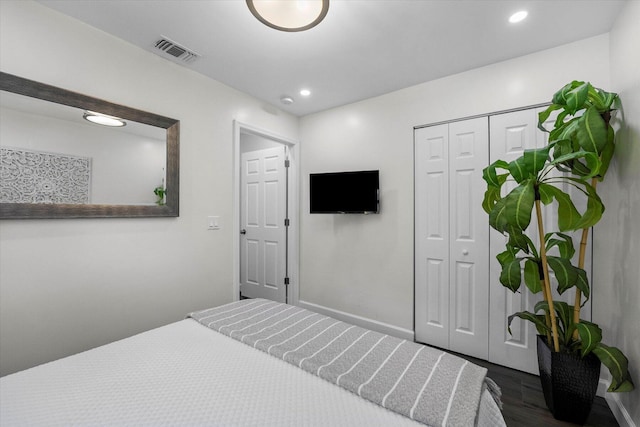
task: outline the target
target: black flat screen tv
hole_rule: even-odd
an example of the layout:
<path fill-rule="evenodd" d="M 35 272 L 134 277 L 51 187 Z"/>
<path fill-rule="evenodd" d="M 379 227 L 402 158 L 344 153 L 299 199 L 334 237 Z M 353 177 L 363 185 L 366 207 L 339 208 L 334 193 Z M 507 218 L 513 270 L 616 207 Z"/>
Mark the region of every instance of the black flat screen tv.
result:
<path fill-rule="evenodd" d="M 310 174 L 310 213 L 315 214 L 368 214 L 379 213 L 379 171 L 375 170 L 363 171 Z"/>

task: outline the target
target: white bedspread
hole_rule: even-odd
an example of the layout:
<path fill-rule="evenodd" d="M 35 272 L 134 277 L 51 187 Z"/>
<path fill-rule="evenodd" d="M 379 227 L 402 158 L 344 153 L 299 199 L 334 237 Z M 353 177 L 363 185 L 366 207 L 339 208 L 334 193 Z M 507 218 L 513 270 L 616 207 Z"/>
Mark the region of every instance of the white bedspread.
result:
<path fill-rule="evenodd" d="M 0 378 L 0 426 L 138 425 L 161 426 L 167 425 L 187 426 L 416 426 L 421 424 L 384 409 L 291 365 L 206 328 L 190 318 L 139 335 L 21 372 Z M 480 420 L 479 425 L 494 426 L 496 418 L 500 423 L 502 418 L 491 397 L 485 400 L 480 412 L 487 423 Z"/>

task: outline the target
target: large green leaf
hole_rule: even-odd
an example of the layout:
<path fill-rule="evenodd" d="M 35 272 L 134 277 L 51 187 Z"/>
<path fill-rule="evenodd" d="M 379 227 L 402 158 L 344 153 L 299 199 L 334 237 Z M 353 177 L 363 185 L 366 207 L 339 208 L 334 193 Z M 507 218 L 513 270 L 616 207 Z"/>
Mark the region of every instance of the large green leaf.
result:
<path fill-rule="evenodd" d="M 535 261 L 531 259 L 526 259 L 524 266 L 524 277 L 525 283 L 527 287 L 533 294 L 537 294 L 542 290 L 541 277 L 539 273 L 539 264 Z"/>
<path fill-rule="evenodd" d="M 509 236 L 508 245 L 514 248 L 521 249 L 524 253 L 529 254 L 531 250 L 535 251 L 535 246 L 527 236 L 516 226 L 510 225 L 506 225 L 506 231 Z"/>
<path fill-rule="evenodd" d="M 498 187 L 488 186 L 483 199 L 482 206 L 486 213 L 490 213 L 493 209 L 496 204 L 501 198 L 501 189 Z"/>
<path fill-rule="evenodd" d="M 522 230 L 528 227 L 531 217 L 531 212 L 533 208 L 534 198 L 533 181 L 527 180 L 513 190 L 503 198 L 497 201 L 489 214 L 489 222 L 490 226 L 502 233 L 509 231 L 509 226 L 514 226 Z"/>
<path fill-rule="evenodd" d="M 559 333 L 559 339 L 562 345 L 566 346 L 570 343 L 573 330 L 573 322 L 572 318 L 573 306 L 569 305 L 565 302 L 561 301 L 554 301 L 553 306 L 556 314 L 557 326 Z M 548 302 L 543 300 L 535 304 L 534 311 L 536 312 L 543 311 L 548 315 L 550 311 Z"/>
<path fill-rule="evenodd" d="M 579 336 L 581 341 L 581 356 L 584 357 L 592 351 L 600 342 L 602 338 L 602 330 L 595 324 L 588 322 L 578 322 L 575 326 L 578 331 Z"/>
<path fill-rule="evenodd" d="M 590 288 L 586 271 L 575 266 L 576 272 L 577 270 L 578 277 L 575 284 L 576 288 L 580 290 L 585 299 L 581 306 L 582 306 L 587 302 L 590 297 Z"/>
<path fill-rule="evenodd" d="M 574 224 L 577 229 L 581 229 L 588 228 L 596 224 L 600 220 L 605 209 L 604 205 L 601 200 L 594 187 L 587 182 L 583 181 L 582 179 L 567 177 L 566 180 L 573 182 L 574 185 L 582 190 L 587 196 L 587 208 L 578 221 Z"/>
<path fill-rule="evenodd" d="M 589 83 L 579 82 L 576 86 L 575 83 L 571 85 L 575 86 L 565 94 L 566 110 L 571 114 L 575 114 L 579 110 L 583 108 L 588 96 L 590 84 Z"/>
<path fill-rule="evenodd" d="M 590 107 L 586 111 L 579 122 L 579 125 L 577 129 L 577 135 L 580 146 L 586 151 L 598 154 L 599 155 L 607 143 L 607 126 L 598 109 L 594 107 Z"/>
<path fill-rule="evenodd" d="M 615 107 L 615 103 L 618 99 L 618 94 L 611 92 L 607 92 L 601 89 L 596 88 L 596 92 L 598 93 L 598 97 L 602 103 L 601 107 L 601 111 L 609 110 Z"/>
<path fill-rule="evenodd" d="M 505 214 L 507 219 L 508 224 L 516 226 L 522 230 L 525 230 L 529 225 L 535 197 L 534 184 L 534 180 L 526 180 L 517 187 L 512 190 L 504 199 L 506 208 Z"/>
<path fill-rule="evenodd" d="M 600 342 L 593 350 L 593 352 L 608 369 L 612 377 L 612 381 L 610 386 L 607 391 L 614 392 L 619 392 L 630 391 L 634 389 L 634 386 L 628 371 L 628 360 L 624 354 L 617 348 L 607 346 Z"/>
<path fill-rule="evenodd" d="M 499 262 L 501 266 L 502 267 L 511 262 L 516 258 L 516 251 L 512 248 L 508 246 L 507 245 L 507 249 L 496 256 L 496 258 Z"/>
<path fill-rule="evenodd" d="M 574 286 L 578 278 L 578 274 L 575 268 L 568 259 L 552 256 L 547 256 L 547 261 L 549 266 L 555 274 L 556 279 L 558 283 L 558 290 L 559 294 L 563 294 L 568 289 Z"/>
<path fill-rule="evenodd" d="M 573 151 L 572 141 L 569 139 L 556 140 L 553 149 L 553 159 L 556 159 L 562 156 L 572 153 Z M 562 172 L 571 172 L 574 160 L 568 160 L 560 163 L 554 163 L 555 167 Z"/>
<path fill-rule="evenodd" d="M 612 127 L 610 125 L 608 128 L 608 138 L 607 145 L 603 149 L 600 156 L 601 164 L 598 175 L 601 181 L 605 176 L 607 171 L 615 149 L 615 133 Z"/>
<path fill-rule="evenodd" d="M 553 165 L 564 164 L 572 166 L 572 170 L 575 170 L 579 176 L 584 177 L 581 179 L 588 179 L 598 174 L 601 164 L 598 154 L 589 152 L 584 150 L 577 151 L 574 151 L 555 158 L 550 162 Z M 582 167 L 582 170 L 576 170 L 578 166 Z M 585 163 L 580 163 L 580 161 L 584 161 Z"/>
<path fill-rule="evenodd" d="M 542 148 L 536 149 L 529 149 L 525 150 L 522 157 L 526 168 L 531 176 L 536 176 L 544 167 L 546 163 L 549 158 L 549 151 L 553 148 L 553 144 L 549 144 Z"/>
<path fill-rule="evenodd" d="M 567 106 L 567 100 L 570 96 L 571 91 L 585 83 L 581 81 L 572 81 L 571 83 L 567 84 L 554 94 L 552 99 L 552 103 L 559 104 L 563 106 Z"/>
<path fill-rule="evenodd" d="M 501 187 L 504 182 L 504 179 L 499 179 L 498 177 L 499 175 L 497 171 L 498 168 L 508 170 L 508 163 L 502 160 L 498 160 L 483 169 L 483 178 L 489 186 L 497 187 Z"/>
<path fill-rule="evenodd" d="M 507 199 L 505 198 L 500 198 L 493 206 L 493 207 L 489 213 L 489 225 L 493 228 L 502 233 L 505 232 L 508 225 L 507 212 L 508 212 Z"/>
<path fill-rule="evenodd" d="M 574 134 L 576 133 L 579 126 L 579 122 L 583 119 L 580 117 L 573 117 L 573 118 L 550 131 L 549 136 L 549 141 L 552 142 L 562 140 L 572 140 Z"/>
<path fill-rule="evenodd" d="M 540 183 L 538 186 L 538 194 L 542 203 L 546 205 L 548 205 L 553 201 L 554 197 L 554 190 L 548 187 L 552 187 L 552 186 L 548 184 Z"/>
<path fill-rule="evenodd" d="M 519 184 L 523 182 L 524 180 L 532 177 L 532 171 L 528 169 L 523 155 L 515 160 L 509 163 L 509 171 L 514 180 Z"/>
<path fill-rule="evenodd" d="M 581 216 L 572 201 L 569 195 L 553 185 L 542 183 L 539 186 L 539 191 L 553 196 L 556 200 L 558 204 L 558 226 L 561 231 L 568 231 L 575 230 L 579 220 L 580 220 Z"/>
<path fill-rule="evenodd" d="M 591 86 L 589 89 L 589 102 L 596 108 L 601 112 L 607 111 L 613 107 L 618 98 L 616 93 L 611 93 L 595 87 Z"/>
<path fill-rule="evenodd" d="M 533 313 L 526 311 L 521 312 L 517 312 L 512 315 L 508 316 L 508 330 L 511 335 L 511 323 L 516 317 L 524 320 L 531 321 L 535 325 L 537 330 L 539 334 L 543 335 L 547 333 L 549 329 L 546 324 L 544 315 L 537 315 Z"/>
<path fill-rule="evenodd" d="M 557 318 L 561 325 L 559 329 L 564 333 L 562 337 L 564 346 L 567 346 L 570 342 L 574 327 L 573 318 L 573 306 L 566 303 L 562 301 L 554 301 L 554 308 L 557 314 Z"/>
<path fill-rule="evenodd" d="M 587 200 L 587 208 L 582 216 L 576 225 L 575 225 L 577 229 L 582 229 L 591 227 L 600 221 L 601 218 L 604 211 L 604 205 L 599 197 L 589 197 Z"/>
<path fill-rule="evenodd" d="M 516 292 L 519 288 L 521 284 L 521 275 L 520 260 L 521 259 L 517 258 L 513 260 L 504 264 L 501 272 L 499 280 L 502 285 L 508 288 L 513 292 Z"/>
<path fill-rule="evenodd" d="M 560 105 L 556 104 L 551 104 L 543 111 L 538 114 L 538 127 L 541 131 L 548 132 L 544 127 L 544 124 L 550 116 L 552 112 L 564 108 Z M 557 123 L 556 126 L 557 128 Z"/>
<path fill-rule="evenodd" d="M 567 259 L 571 259 L 575 253 L 575 250 L 571 236 L 562 233 L 557 232 L 553 233 L 548 233 L 545 237 L 545 246 L 548 253 L 552 248 L 557 247 L 559 251 L 560 257 Z M 554 235 L 559 237 L 559 239 L 553 237 Z"/>

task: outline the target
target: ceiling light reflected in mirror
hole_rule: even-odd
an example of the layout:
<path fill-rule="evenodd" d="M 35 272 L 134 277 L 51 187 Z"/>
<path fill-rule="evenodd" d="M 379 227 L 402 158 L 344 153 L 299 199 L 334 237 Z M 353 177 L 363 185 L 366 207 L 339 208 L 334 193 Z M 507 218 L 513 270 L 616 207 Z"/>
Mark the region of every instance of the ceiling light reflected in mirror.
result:
<path fill-rule="evenodd" d="M 121 127 L 126 126 L 126 122 L 116 117 L 106 115 L 90 111 L 85 111 L 83 115 L 84 119 L 90 122 L 104 126 L 113 127 Z"/>

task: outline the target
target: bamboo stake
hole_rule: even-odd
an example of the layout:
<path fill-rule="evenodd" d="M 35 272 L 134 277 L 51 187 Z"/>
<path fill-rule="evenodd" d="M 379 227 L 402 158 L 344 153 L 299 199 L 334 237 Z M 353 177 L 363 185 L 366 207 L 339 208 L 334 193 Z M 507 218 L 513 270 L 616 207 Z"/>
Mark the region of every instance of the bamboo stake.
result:
<path fill-rule="evenodd" d="M 578 268 L 584 269 L 585 260 L 586 256 L 586 251 L 588 240 L 589 228 L 583 228 L 582 233 L 579 251 Z M 573 323 L 576 324 L 580 322 L 581 300 L 582 294 L 580 289 L 576 288 L 573 312 Z M 577 328 L 573 333 L 572 338 L 574 341 L 578 341 L 579 336 Z M 593 177 L 591 184 L 595 191 L 597 185 L 597 179 Z"/>
<path fill-rule="evenodd" d="M 558 332 L 557 329 L 556 315 L 553 302 L 553 298 L 551 290 L 549 276 L 546 253 L 541 207 L 539 198 L 536 198 L 535 202 L 538 226 L 540 246 L 540 254 L 542 263 L 543 275 L 543 298 L 546 296 L 549 307 L 549 312 L 551 319 L 551 325 L 554 351 L 559 352 Z"/>

